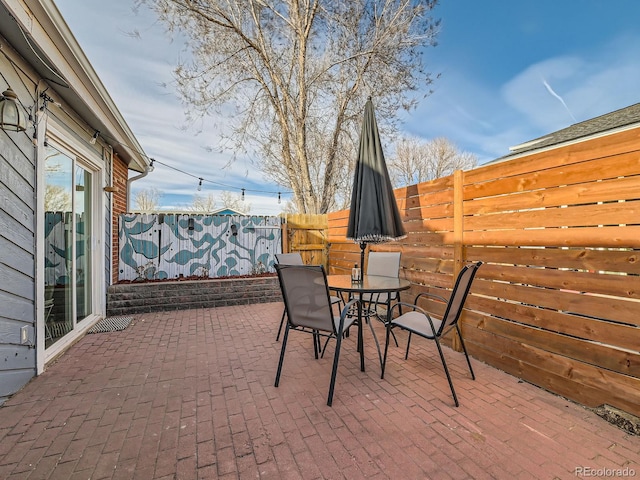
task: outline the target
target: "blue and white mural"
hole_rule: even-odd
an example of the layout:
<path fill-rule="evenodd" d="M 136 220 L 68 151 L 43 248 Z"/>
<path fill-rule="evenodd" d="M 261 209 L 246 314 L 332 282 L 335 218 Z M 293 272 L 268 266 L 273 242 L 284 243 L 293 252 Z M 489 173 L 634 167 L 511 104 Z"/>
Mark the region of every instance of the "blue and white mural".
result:
<path fill-rule="evenodd" d="M 71 283 L 71 243 L 73 212 L 55 212 L 47 211 L 45 215 L 45 259 L 45 286 L 67 285 Z M 76 215 L 76 264 L 83 264 L 81 260 L 85 253 L 84 215 Z M 83 272 L 77 271 L 77 282 L 83 281 L 82 276 Z"/>
<path fill-rule="evenodd" d="M 204 278 L 247 275 L 274 271 L 275 254 L 281 252 L 281 218 L 260 216 L 167 214 L 125 214 L 120 216 L 119 233 L 119 280 L 167 279 L 198 276 Z"/>

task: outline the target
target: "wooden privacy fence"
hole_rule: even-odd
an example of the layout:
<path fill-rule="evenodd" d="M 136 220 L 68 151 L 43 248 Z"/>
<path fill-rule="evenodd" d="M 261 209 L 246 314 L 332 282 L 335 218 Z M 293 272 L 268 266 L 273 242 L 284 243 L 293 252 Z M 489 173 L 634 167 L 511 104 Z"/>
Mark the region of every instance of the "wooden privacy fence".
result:
<path fill-rule="evenodd" d="M 527 381 L 591 407 L 607 404 L 640 416 L 640 128 L 502 162 L 428 182 L 395 190 L 408 236 L 402 241 L 372 247 L 376 250 L 402 251 L 401 276 L 411 280 L 413 289 L 402 297 L 410 301 L 420 290 L 448 294 L 455 274 L 465 262 L 482 260 L 462 322 L 466 346 L 473 356 Z M 329 213 L 330 272 L 345 272 L 359 259 L 359 247 L 345 239 L 348 211 Z"/>
<path fill-rule="evenodd" d="M 284 217 L 282 239 L 282 252 L 296 252 L 300 253 L 305 264 L 312 264 L 328 266 L 328 243 L 327 239 L 328 231 L 328 220 L 326 214 L 286 214 Z"/>

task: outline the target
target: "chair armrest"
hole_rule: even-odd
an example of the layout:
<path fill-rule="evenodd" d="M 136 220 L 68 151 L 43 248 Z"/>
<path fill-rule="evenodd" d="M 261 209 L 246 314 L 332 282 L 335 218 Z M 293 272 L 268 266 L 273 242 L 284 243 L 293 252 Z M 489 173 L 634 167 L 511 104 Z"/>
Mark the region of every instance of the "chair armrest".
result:
<path fill-rule="evenodd" d="M 420 313 L 425 316 L 431 328 L 434 335 L 436 334 L 436 330 L 432 320 L 431 315 L 427 311 L 420 307 L 415 304 L 413 304 L 402 302 L 398 302 L 392 306 L 391 311 L 399 305 L 405 306 L 419 312 Z M 387 323 L 387 328 L 390 328 L 392 326 L 393 320 Z"/>
<path fill-rule="evenodd" d="M 422 292 L 417 295 L 414 300 L 414 305 L 417 305 L 418 299 L 421 297 L 427 297 L 440 300 L 441 301 L 446 304 L 447 302 L 448 304 L 448 300 L 443 297 L 442 296 L 426 292 Z"/>
<path fill-rule="evenodd" d="M 414 310 L 419 310 L 423 313 L 425 313 L 423 309 L 416 305 L 415 303 L 413 304 L 405 302 L 396 302 L 391 308 L 389 311 L 391 318 L 393 318 L 393 312 L 396 308 L 400 308 L 400 306 L 405 307 L 407 307 Z"/>
<path fill-rule="evenodd" d="M 345 319 L 349 314 L 352 308 L 355 304 L 359 303 L 359 299 L 352 299 L 352 300 L 346 303 L 342 310 L 340 314 L 339 331 L 340 332 L 342 332 L 344 328 L 344 323 Z"/>

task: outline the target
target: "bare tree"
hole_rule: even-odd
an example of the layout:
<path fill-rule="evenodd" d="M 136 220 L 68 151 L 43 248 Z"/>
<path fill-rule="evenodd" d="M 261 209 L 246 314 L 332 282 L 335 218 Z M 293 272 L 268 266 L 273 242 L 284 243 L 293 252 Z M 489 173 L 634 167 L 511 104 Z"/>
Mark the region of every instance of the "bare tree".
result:
<path fill-rule="evenodd" d="M 217 200 L 213 191 L 204 196 L 198 194 L 194 195 L 192 204 L 186 208 L 189 212 L 210 213 L 217 209 L 218 199 L 223 207 L 244 213 L 249 213 L 251 207 L 250 204 L 242 200 L 241 196 L 227 191 L 221 191 Z"/>
<path fill-rule="evenodd" d="M 227 112 L 232 130 L 228 137 L 236 152 L 249 151 L 259 155 L 258 165 L 269 179 L 292 191 L 294 204 L 299 212 L 322 213 L 347 203 L 356 152 L 356 145 L 363 107 L 368 96 L 373 95 L 380 126 L 393 131 L 400 109 L 413 109 L 418 99 L 409 92 L 428 87 L 432 81 L 422 58 L 424 47 L 434 45 L 439 23 L 429 15 L 437 0 L 137 0 L 137 4 L 147 4 L 171 30 L 186 36 L 191 55 L 190 62 L 179 64 L 175 72 L 178 89 L 191 116 Z"/>
<path fill-rule="evenodd" d="M 143 212 L 151 212 L 155 211 L 159 209 L 160 201 L 162 195 L 158 189 L 154 187 L 149 188 L 140 190 L 135 194 L 134 201 L 137 210 Z"/>
<path fill-rule="evenodd" d="M 225 191 L 220 192 L 220 199 L 223 206 L 227 208 L 247 214 L 251 211 L 251 204 L 244 201 L 240 195 Z"/>
<path fill-rule="evenodd" d="M 196 193 L 193 197 L 192 204 L 187 207 L 186 210 L 191 212 L 204 213 L 208 213 L 212 212 L 215 208 L 217 204 L 215 197 L 213 192 L 210 192 L 205 196 Z"/>
<path fill-rule="evenodd" d="M 44 199 L 45 205 L 45 211 L 50 212 L 62 212 L 71 211 L 72 205 L 71 192 L 63 186 L 52 184 L 46 184 L 45 189 L 45 195 Z"/>
<path fill-rule="evenodd" d="M 456 170 L 474 168 L 478 163 L 477 157 L 473 154 L 459 150 L 452 142 L 445 138 L 437 138 L 433 140 L 424 142 L 413 138 L 403 138 L 397 143 L 395 154 L 388 163 L 389 172 L 395 186 L 411 185 L 431 180 L 452 174 Z"/>

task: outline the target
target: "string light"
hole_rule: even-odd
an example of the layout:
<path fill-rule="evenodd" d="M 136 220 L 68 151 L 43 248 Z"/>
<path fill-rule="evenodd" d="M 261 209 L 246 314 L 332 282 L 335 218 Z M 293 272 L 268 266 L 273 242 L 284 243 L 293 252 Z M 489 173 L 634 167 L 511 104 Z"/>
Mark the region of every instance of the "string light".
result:
<path fill-rule="evenodd" d="M 119 145 L 124 147 L 133 153 L 135 153 L 149 160 L 148 172 L 155 170 L 155 164 L 158 164 L 193 178 L 198 179 L 198 191 L 201 191 L 202 183 L 206 181 L 214 185 L 235 190 L 239 187 L 218 182 L 197 176 L 193 174 L 148 156 L 147 154 L 95 129 L 94 133 L 88 143 L 94 144 L 99 135 L 112 145 Z M 76 118 L 68 113 L 60 104 L 43 92 L 39 95 L 43 100 L 43 104 L 41 110 L 47 109 L 50 103 L 57 106 L 64 114 L 81 128 L 86 129 L 86 126 L 80 124 Z M 241 188 L 241 194 L 243 202 L 245 197 L 245 192 L 250 192 L 266 194 L 277 194 L 279 203 L 281 202 L 281 191 L 273 191 Z M 286 193 L 292 194 L 294 192 L 288 191 Z M 37 141 L 34 138 L 34 145 Z"/>
<path fill-rule="evenodd" d="M 33 108 L 38 109 L 38 97 L 43 100 L 39 108 L 40 111 L 49 110 L 50 105 L 56 106 L 60 112 L 64 113 L 69 119 L 84 131 L 94 131 L 87 143 L 92 145 L 96 144 L 99 135 L 112 146 L 119 145 L 134 153 L 149 160 L 148 172 L 154 171 L 154 163 L 157 163 L 180 173 L 199 180 L 198 189 L 200 191 L 204 181 L 229 189 L 238 190 L 237 186 L 222 183 L 199 177 L 190 173 L 149 157 L 147 154 L 99 131 L 86 124 L 80 122 L 75 115 L 71 115 L 60 103 L 56 101 L 46 93 L 49 88 L 46 88 L 43 92 L 38 92 L 38 88 L 42 79 L 36 82 L 30 78 L 28 73 L 23 70 L 0 47 L 0 52 L 9 62 L 15 70 L 19 69 L 28 78 L 36 84 L 35 98 L 31 99 L 36 102 Z M 46 81 L 68 89 L 69 86 L 64 79 L 43 60 L 41 59 L 44 65 L 62 81 L 60 82 L 56 81 L 51 78 L 46 78 Z M 267 194 L 277 194 L 278 198 L 278 203 L 281 203 L 281 192 L 253 189 L 241 188 L 241 197 L 244 202 L 246 191 Z M 33 144 L 37 146 L 38 138 L 38 133 L 35 127 L 32 139 Z M 29 46 L 34 52 L 37 55 L 24 31 L 20 27 L 21 32 Z M 17 100 L 20 104 L 29 114 L 29 120 L 32 120 L 32 110 L 25 108 L 18 98 Z M 8 84 L 7 80 L 2 72 L 0 72 L 0 77 Z M 45 146 L 49 145 L 49 139 L 45 137 L 44 142 Z M 35 119 L 32 126 L 37 127 L 38 123 Z M 293 194 L 292 190 L 283 193 Z M 113 152 L 114 156 L 118 156 L 117 152 Z"/>

